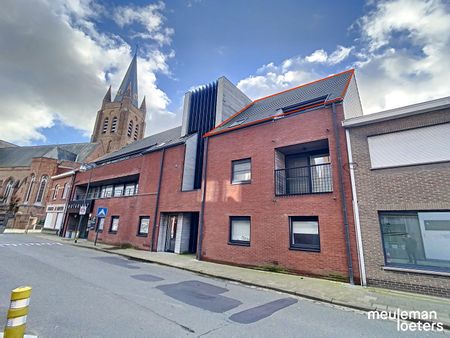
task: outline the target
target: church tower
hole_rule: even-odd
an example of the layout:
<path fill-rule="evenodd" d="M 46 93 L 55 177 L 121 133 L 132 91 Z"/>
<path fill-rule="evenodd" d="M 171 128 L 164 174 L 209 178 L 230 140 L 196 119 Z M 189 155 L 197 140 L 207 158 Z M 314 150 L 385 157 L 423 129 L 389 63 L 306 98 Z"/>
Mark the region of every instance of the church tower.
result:
<path fill-rule="evenodd" d="M 91 140 L 91 142 L 97 142 L 102 143 L 104 154 L 118 150 L 127 145 L 143 138 L 145 130 L 146 110 L 145 96 L 140 106 L 138 106 L 137 62 L 137 54 L 135 54 L 127 71 L 113 102 L 111 94 L 111 88 L 110 86 L 103 100 L 101 108 L 98 112 Z"/>

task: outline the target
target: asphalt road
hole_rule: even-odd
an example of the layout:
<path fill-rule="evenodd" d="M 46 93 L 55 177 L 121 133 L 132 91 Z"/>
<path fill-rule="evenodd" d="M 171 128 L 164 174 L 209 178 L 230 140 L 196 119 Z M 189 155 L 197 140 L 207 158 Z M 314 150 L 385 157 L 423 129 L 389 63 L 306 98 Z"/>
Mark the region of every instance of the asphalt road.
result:
<path fill-rule="evenodd" d="M 26 333 L 46 337 L 193 337 L 199 336 L 218 337 L 423 337 L 443 337 L 444 333 L 427 333 L 419 332 L 399 333 L 395 321 L 368 320 L 365 313 L 299 298 L 277 292 L 250 287 L 231 282 L 200 276 L 190 272 L 162 266 L 128 260 L 119 256 L 53 242 L 31 235 L 0 234 L 0 333 L 5 324 L 10 291 L 18 286 L 29 285 L 33 287 Z"/>

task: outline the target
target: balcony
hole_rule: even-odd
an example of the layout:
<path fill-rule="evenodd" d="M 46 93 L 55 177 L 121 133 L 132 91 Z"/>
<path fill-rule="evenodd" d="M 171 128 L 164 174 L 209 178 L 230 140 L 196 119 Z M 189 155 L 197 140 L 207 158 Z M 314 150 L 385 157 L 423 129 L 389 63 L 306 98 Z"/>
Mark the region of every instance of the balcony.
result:
<path fill-rule="evenodd" d="M 332 183 L 332 168 L 330 163 L 322 164 L 297 167 L 286 169 L 281 169 L 275 170 L 275 196 L 294 195 L 299 195 L 323 193 L 333 192 Z"/>

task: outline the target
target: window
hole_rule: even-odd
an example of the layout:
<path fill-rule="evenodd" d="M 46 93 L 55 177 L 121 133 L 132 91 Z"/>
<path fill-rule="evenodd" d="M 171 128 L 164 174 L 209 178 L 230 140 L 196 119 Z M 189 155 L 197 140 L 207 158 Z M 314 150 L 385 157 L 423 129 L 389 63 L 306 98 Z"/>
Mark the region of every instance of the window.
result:
<path fill-rule="evenodd" d="M 36 198 L 36 203 L 40 203 L 42 202 L 45 190 L 48 179 L 48 176 L 45 175 L 41 177 L 41 180 Z"/>
<path fill-rule="evenodd" d="M 61 185 L 56 185 L 54 189 L 53 195 L 52 198 L 54 200 L 56 200 L 59 192 L 60 186 Z"/>
<path fill-rule="evenodd" d="M 114 187 L 114 194 L 113 196 L 115 197 L 119 197 L 123 195 L 124 187 L 124 185 L 117 185 L 115 186 Z"/>
<path fill-rule="evenodd" d="M 117 128 L 117 117 L 114 117 L 112 121 L 111 129 L 111 133 L 112 133 L 116 132 Z"/>
<path fill-rule="evenodd" d="M 69 192 L 70 186 L 69 184 L 65 183 L 64 186 L 63 192 L 62 199 L 66 199 Z"/>
<path fill-rule="evenodd" d="M 102 232 L 104 228 L 104 224 L 105 218 L 99 218 L 98 227 L 98 232 Z"/>
<path fill-rule="evenodd" d="M 109 119 L 107 116 L 104 120 L 102 133 L 106 133 L 108 128 L 109 120 Z"/>
<path fill-rule="evenodd" d="M 128 137 L 131 137 L 133 130 L 133 122 L 134 121 L 130 120 L 128 128 L 128 132 L 127 133 Z"/>
<path fill-rule="evenodd" d="M 135 194 L 135 184 L 133 183 L 134 184 L 129 184 L 125 185 L 125 191 L 124 195 L 126 196 L 130 196 Z"/>
<path fill-rule="evenodd" d="M 117 233 L 119 225 L 119 216 L 112 216 L 111 219 L 111 224 L 109 232 L 112 233 Z"/>
<path fill-rule="evenodd" d="M 438 271 L 450 271 L 450 235 L 450 212 L 379 212 L 385 260 L 387 266 L 407 267 Z"/>
<path fill-rule="evenodd" d="M 141 218 L 140 216 L 139 222 L 138 235 L 141 236 L 147 236 L 149 232 L 149 229 L 150 217 L 146 216 L 142 216 Z"/>
<path fill-rule="evenodd" d="M 317 217 L 306 217 L 297 216 L 293 217 L 290 217 L 290 248 L 295 249 L 309 251 L 313 251 L 320 252 L 320 247 L 319 226 Z"/>
<path fill-rule="evenodd" d="M 367 137 L 369 149 L 371 165 L 373 169 L 378 168 L 383 168 L 441 162 L 450 161 L 450 149 L 449 145 L 450 123 L 436 125 L 412 129 Z"/>
<path fill-rule="evenodd" d="M 230 219 L 230 244 L 246 245 L 249 246 L 250 244 L 250 226 L 251 220 L 249 216 L 231 216 Z"/>
<path fill-rule="evenodd" d="M 235 184 L 246 183 L 250 183 L 251 179 L 251 159 L 244 159 L 242 160 L 238 160 L 232 161 L 232 183 Z"/>
<path fill-rule="evenodd" d="M 139 131 L 139 124 L 136 124 L 134 134 L 134 140 L 137 140 L 138 139 Z"/>
<path fill-rule="evenodd" d="M 35 182 L 35 176 L 33 173 L 31 176 L 30 182 L 28 186 L 24 201 L 24 202 L 28 202 L 30 198 L 33 186 Z"/>
<path fill-rule="evenodd" d="M 101 198 L 108 198 L 112 197 L 113 191 L 113 185 L 109 185 L 107 186 L 103 186 L 101 192 Z"/>
<path fill-rule="evenodd" d="M 6 185 L 3 196 L 3 199 L 4 203 L 7 203 L 10 196 L 12 192 L 13 188 L 13 183 L 14 183 L 12 179 L 10 179 Z"/>

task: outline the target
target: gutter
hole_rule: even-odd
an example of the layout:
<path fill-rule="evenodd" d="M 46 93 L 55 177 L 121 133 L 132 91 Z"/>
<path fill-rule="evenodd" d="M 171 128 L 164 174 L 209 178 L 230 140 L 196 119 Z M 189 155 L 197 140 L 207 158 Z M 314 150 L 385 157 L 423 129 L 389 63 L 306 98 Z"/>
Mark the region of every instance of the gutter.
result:
<path fill-rule="evenodd" d="M 362 237 L 360 223 L 359 209 L 357 196 L 355 176 L 353 164 L 352 148 L 351 147 L 350 134 L 348 129 L 346 129 L 346 136 L 348 156 L 350 173 L 352 191 L 354 216 L 357 244 L 359 268 L 360 272 L 361 285 L 366 286 L 367 284 L 365 267 L 365 263 L 363 249 Z"/>
<path fill-rule="evenodd" d="M 163 171 L 163 167 L 165 155 L 165 149 L 167 148 L 163 148 L 162 151 L 161 159 L 160 164 L 160 168 L 156 198 L 155 207 L 154 217 L 154 221 L 152 229 L 152 233 L 150 251 L 156 251 L 154 247 L 155 245 L 155 241 L 156 227 L 158 216 L 159 203 L 161 187 L 162 183 Z"/>
<path fill-rule="evenodd" d="M 203 235 L 204 215 L 206 195 L 207 177 L 207 172 L 208 150 L 208 143 L 209 139 L 207 137 L 205 140 L 204 146 L 203 169 L 203 181 L 202 194 L 201 207 L 199 221 L 198 237 L 197 250 L 197 254 L 196 256 L 197 260 L 201 260 L 202 247 Z"/>
<path fill-rule="evenodd" d="M 350 238 L 348 218 L 348 212 L 347 207 L 345 189 L 344 191 L 343 176 L 342 157 L 340 144 L 340 140 L 338 126 L 336 111 L 335 107 L 335 103 L 332 103 L 332 116 L 334 132 L 338 165 L 338 175 L 341 201 L 342 205 L 342 212 L 344 220 L 344 227 L 347 257 L 348 265 L 349 283 L 354 286 L 353 265 L 351 250 Z"/>
<path fill-rule="evenodd" d="M 52 176 L 51 177 L 52 180 L 66 177 L 74 175 L 76 171 L 74 170 L 72 170 L 70 171 L 56 175 Z"/>

